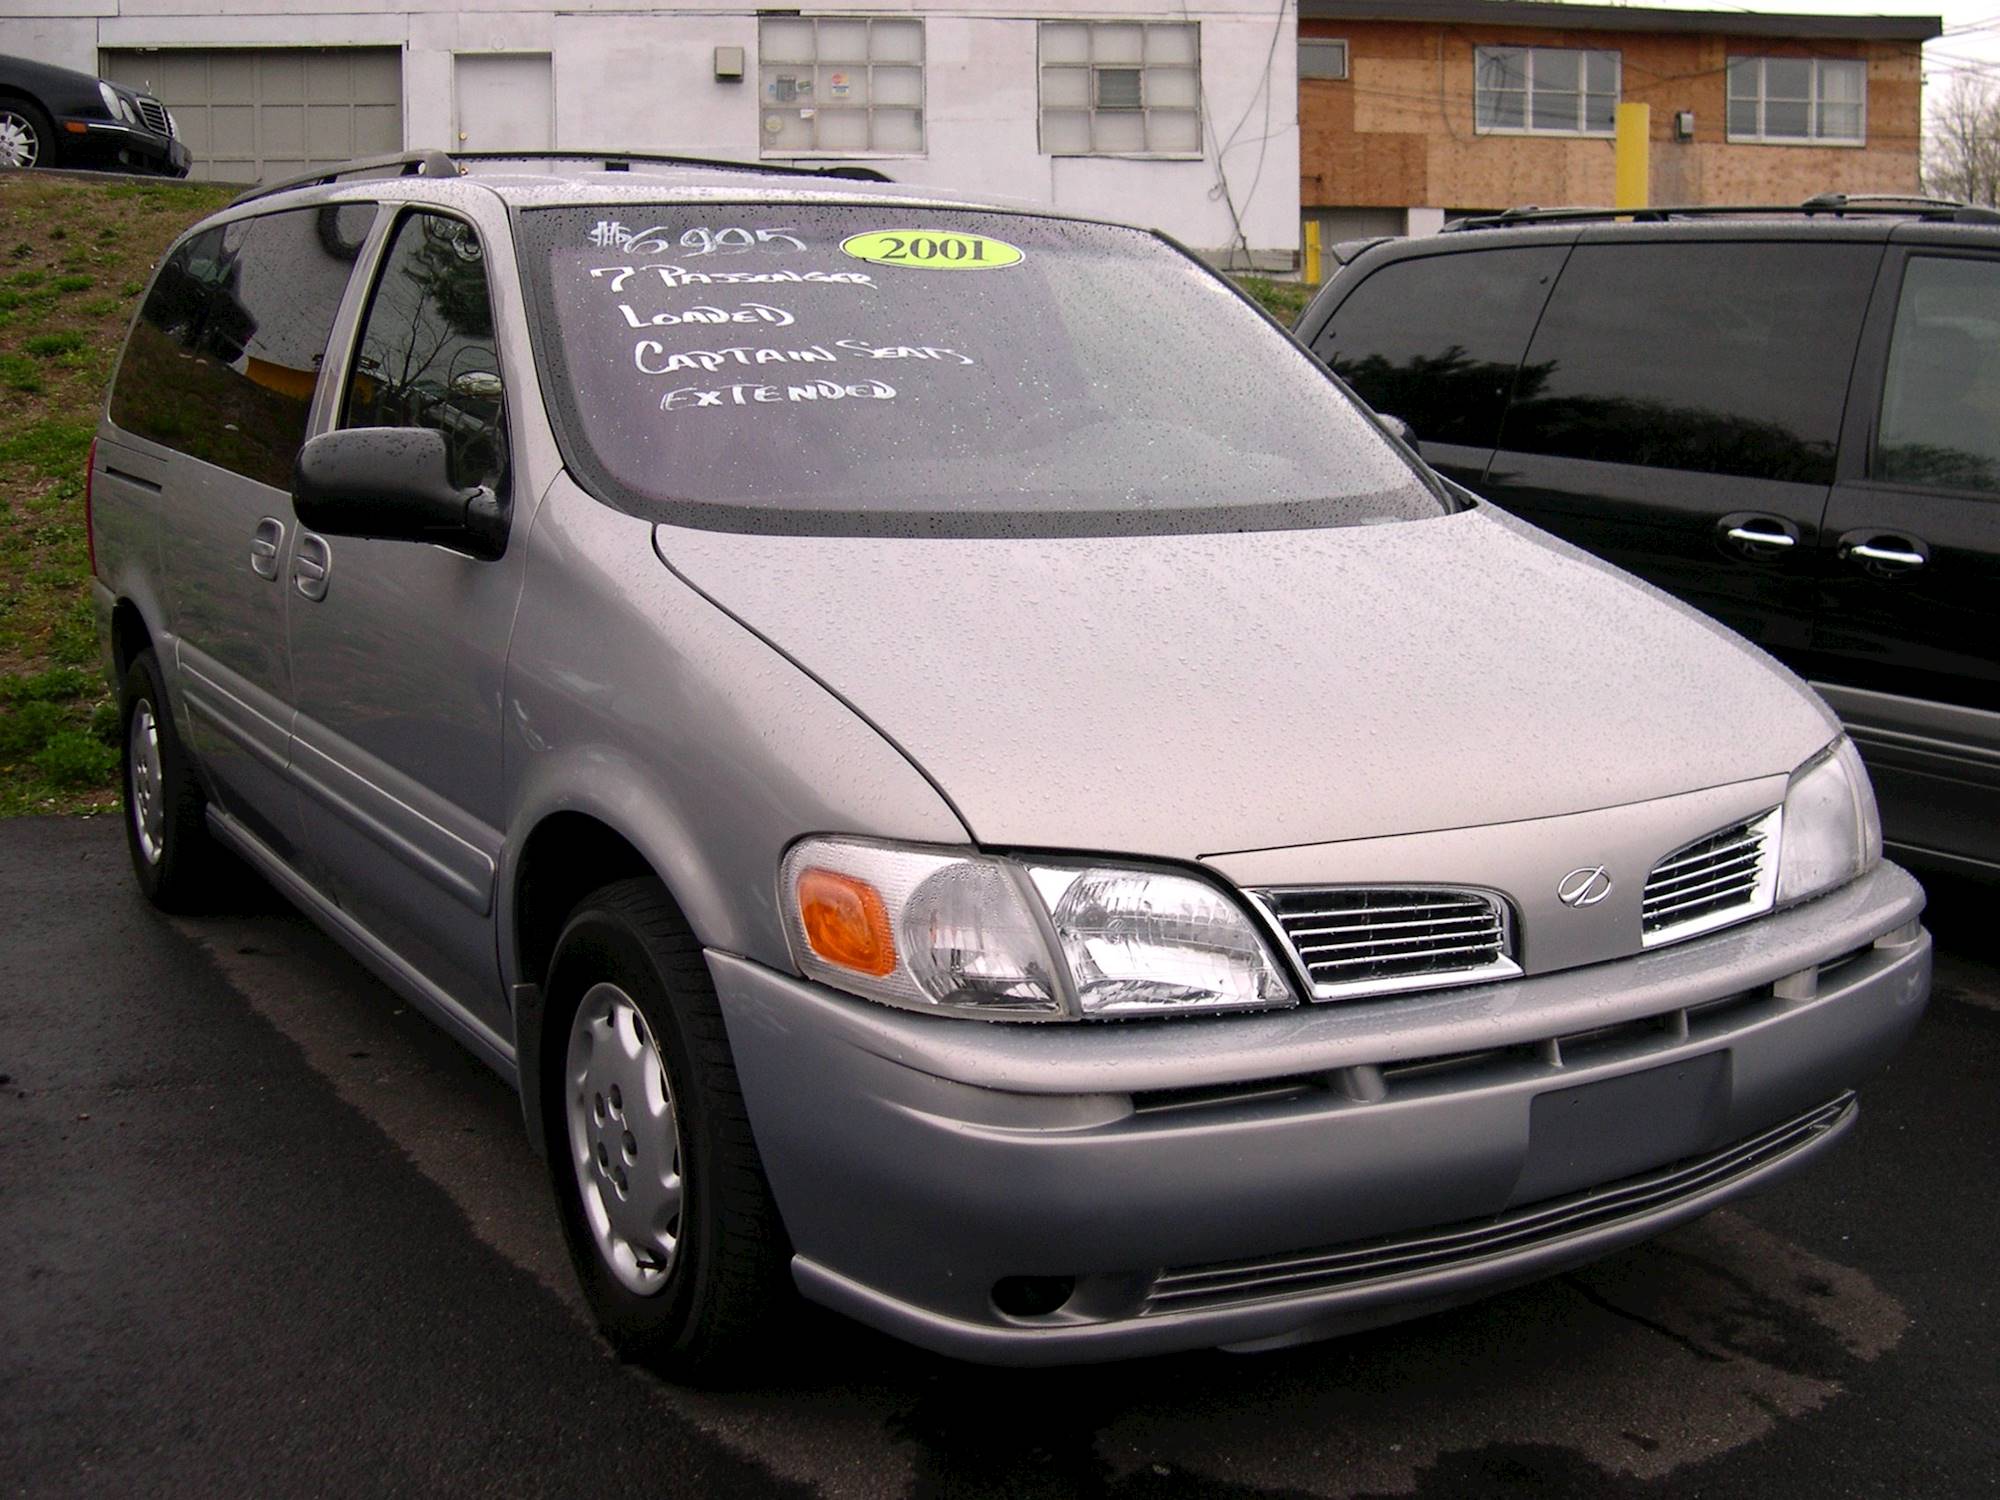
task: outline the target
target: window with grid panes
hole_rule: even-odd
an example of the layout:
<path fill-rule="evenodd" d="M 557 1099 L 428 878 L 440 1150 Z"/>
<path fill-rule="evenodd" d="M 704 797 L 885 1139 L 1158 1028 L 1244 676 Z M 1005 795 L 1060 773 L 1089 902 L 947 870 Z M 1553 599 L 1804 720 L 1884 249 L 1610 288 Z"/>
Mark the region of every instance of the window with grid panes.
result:
<path fill-rule="evenodd" d="M 1480 132 L 1506 132 L 1613 135 L 1620 88 L 1620 53 L 1613 51 L 1518 47 L 1482 47 L 1476 49 L 1475 84 L 1475 125 Z"/>
<path fill-rule="evenodd" d="M 921 154 L 924 149 L 924 34 L 921 20 L 859 17 L 772 17 L 759 19 L 759 65 L 760 146 L 763 156 Z"/>
<path fill-rule="evenodd" d="M 1742 142 L 1805 142 L 1861 144 L 1865 139 L 1866 62 L 1859 60 L 1759 57 L 1731 57 L 1728 62 L 1727 139 Z"/>
<path fill-rule="evenodd" d="M 1049 155 L 1135 155 L 1194 157 L 1201 155 L 1199 24 L 1044 21 L 1040 27 L 1040 68 L 1041 150 Z"/>

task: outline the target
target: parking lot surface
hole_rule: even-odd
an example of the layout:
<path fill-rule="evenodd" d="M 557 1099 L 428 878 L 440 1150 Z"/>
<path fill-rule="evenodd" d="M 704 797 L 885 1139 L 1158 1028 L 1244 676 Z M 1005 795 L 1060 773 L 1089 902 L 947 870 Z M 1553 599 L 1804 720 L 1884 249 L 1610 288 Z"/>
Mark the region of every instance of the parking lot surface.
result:
<path fill-rule="evenodd" d="M 0 909 L 10 981 L 0 996 L 0 1493 L 407 1492 L 908 1495 L 1964 1495 L 2000 1490 L 2000 1362 L 1994 1288 L 2000 1220 L 2000 948 L 1991 889 L 1934 889 L 1940 968 L 1932 1009 L 1902 1059 L 1866 1090 L 1857 1134 L 1815 1170 L 1765 1195 L 1577 1273 L 1423 1321 L 1275 1355 L 1206 1354 L 1057 1372 L 989 1371 L 932 1358 L 810 1309 L 765 1353 L 761 1383 L 730 1393 L 680 1391 L 614 1359 L 587 1326 L 510 1090 L 258 887 L 227 915 L 171 922 L 134 892 L 117 822 L 101 819 L 0 822 Z"/>

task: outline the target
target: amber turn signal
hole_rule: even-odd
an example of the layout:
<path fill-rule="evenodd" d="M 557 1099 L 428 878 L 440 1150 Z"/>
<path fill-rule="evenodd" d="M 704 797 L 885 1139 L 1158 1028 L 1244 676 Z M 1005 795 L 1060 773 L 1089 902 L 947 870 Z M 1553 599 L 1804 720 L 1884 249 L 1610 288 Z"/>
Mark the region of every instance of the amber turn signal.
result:
<path fill-rule="evenodd" d="M 881 894 L 868 882 L 820 868 L 808 868 L 799 874 L 796 887 L 797 903 L 805 936 L 814 953 L 825 961 L 878 979 L 891 973 L 897 966 L 897 954 L 890 922 Z"/>

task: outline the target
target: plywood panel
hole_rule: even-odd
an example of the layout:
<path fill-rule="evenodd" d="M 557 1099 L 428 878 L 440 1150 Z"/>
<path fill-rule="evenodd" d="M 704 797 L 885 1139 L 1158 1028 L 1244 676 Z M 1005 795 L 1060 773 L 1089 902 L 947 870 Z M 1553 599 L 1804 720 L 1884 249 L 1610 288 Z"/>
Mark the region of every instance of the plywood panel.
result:
<path fill-rule="evenodd" d="M 1428 133 L 1446 128 L 1450 96 L 1440 81 L 1441 70 L 1436 60 L 1386 60 L 1365 57 L 1351 63 L 1351 85 L 1355 129 L 1365 132 L 1405 132 Z"/>

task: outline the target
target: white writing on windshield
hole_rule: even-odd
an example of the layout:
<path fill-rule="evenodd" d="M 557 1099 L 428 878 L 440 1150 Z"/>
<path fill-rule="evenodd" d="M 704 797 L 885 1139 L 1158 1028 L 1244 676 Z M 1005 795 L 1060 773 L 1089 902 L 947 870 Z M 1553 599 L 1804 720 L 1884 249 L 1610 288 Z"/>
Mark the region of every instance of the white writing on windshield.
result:
<path fill-rule="evenodd" d="M 825 380 L 816 380 L 801 385 L 736 384 L 715 388 L 682 387 L 668 392 L 659 403 L 662 411 L 715 407 L 860 399 L 891 400 L 897 395 L 895 388 L 877 380 L 846 384 Z"/>

